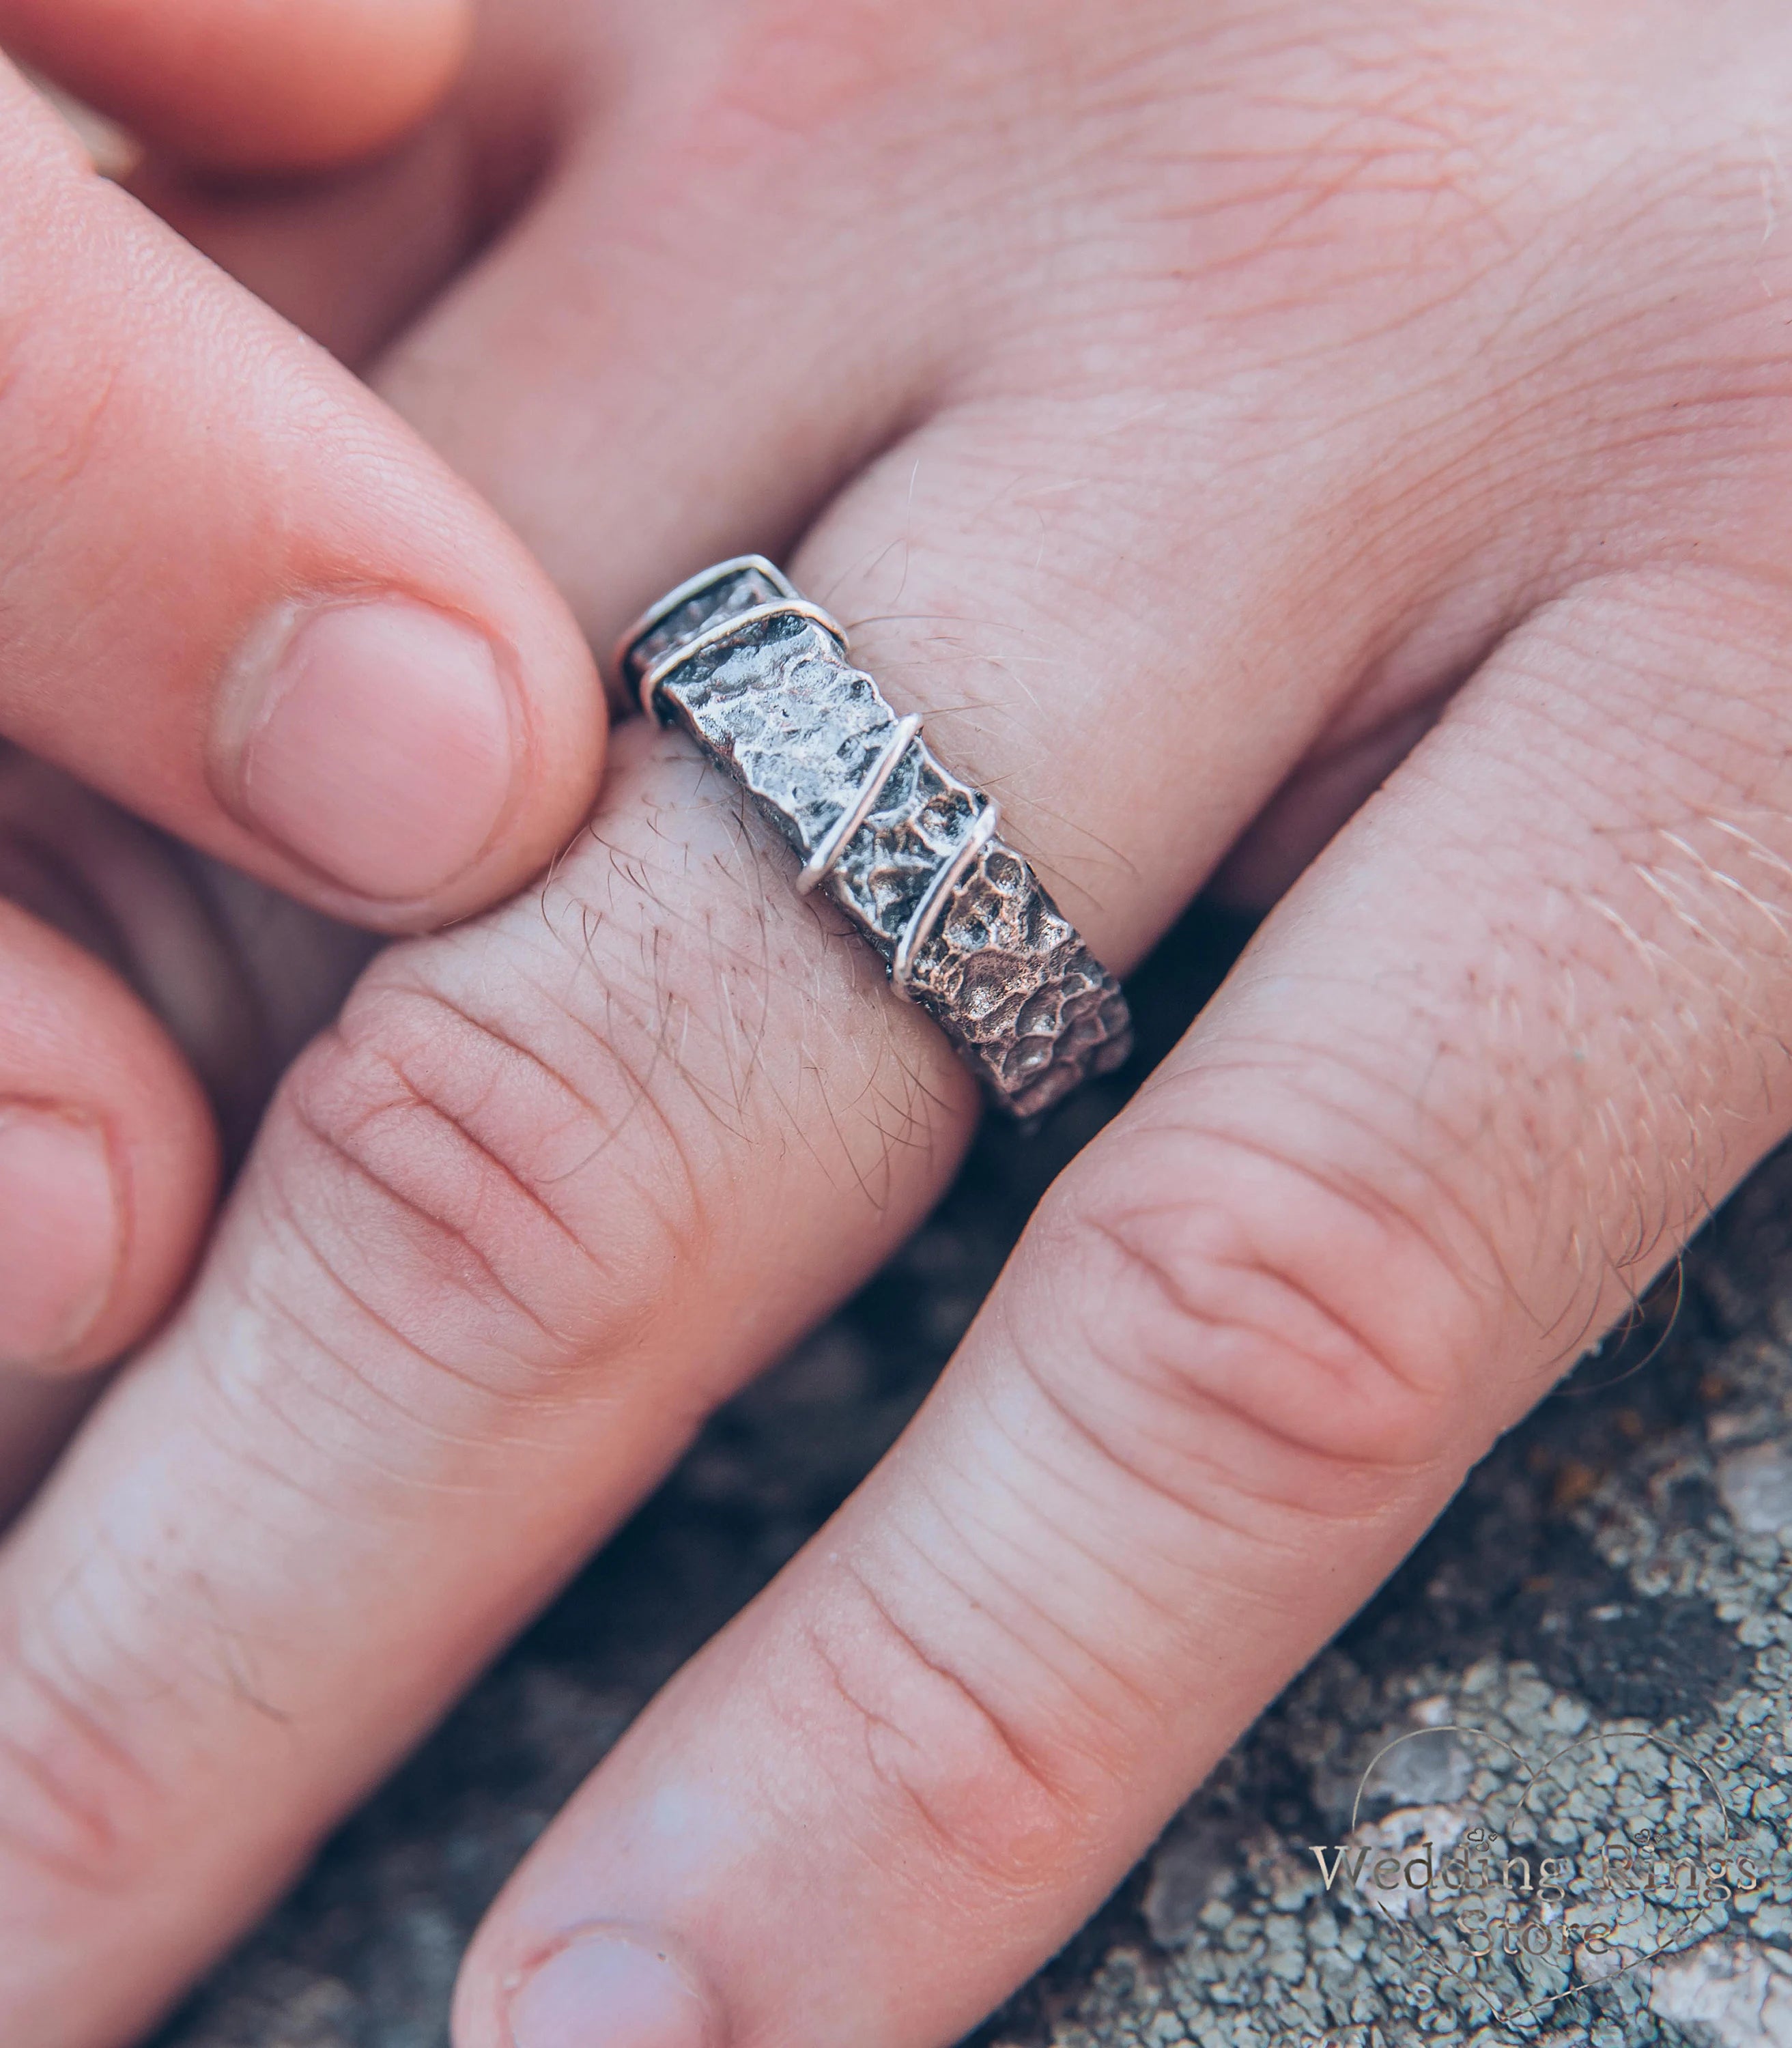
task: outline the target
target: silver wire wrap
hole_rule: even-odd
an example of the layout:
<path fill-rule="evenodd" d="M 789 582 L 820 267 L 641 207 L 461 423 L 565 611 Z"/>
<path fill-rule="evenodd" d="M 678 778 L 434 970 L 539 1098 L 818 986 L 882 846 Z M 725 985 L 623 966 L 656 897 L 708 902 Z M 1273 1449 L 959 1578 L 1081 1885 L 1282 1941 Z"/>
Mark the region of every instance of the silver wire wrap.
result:
<path fill-rule="evenodd" d="M 823 890 L 886 960 L 894 991 L 933 1015 L 972 1066 L 995 1104 L 1018 1118 L 1041 1114 L 1088 1077 L 1117 1068 L 1131 1049 L 1131 1022 L 1123 993 L 1052 901 L 1026 859 L 999 839 L 995 801 L 944 770 L 921 736 L 918 716 L 898 719 L 871 677 L 850 664 L 846 631 L 762 557 L 743 557 L 716 565 L 678 587 L 633 626 L 617 649 L 616 666 L 649 715 L 682 726 L 745 789 L 802 859 L 799 890 Z"/>

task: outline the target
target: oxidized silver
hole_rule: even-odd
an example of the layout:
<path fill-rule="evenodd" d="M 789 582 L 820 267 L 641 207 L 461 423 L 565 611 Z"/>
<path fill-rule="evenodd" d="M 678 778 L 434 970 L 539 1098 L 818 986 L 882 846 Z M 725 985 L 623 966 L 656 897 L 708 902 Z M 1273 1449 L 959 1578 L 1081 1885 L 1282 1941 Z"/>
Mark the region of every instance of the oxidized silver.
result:
<path fill-rule="evenodd" d="M 826 611 L 802 599 L 780 570 L 761 557 L 743 557 L 709 568 L 668 595 L 632 627 L 618 647 L 617 666 L 649 715 L 684 727 L 743 786 L 802 859 L 798 890 L 823 890 L 883 956 L 894 992 L 933 1015 L 970 1062 L 995 1104 L 1018 1118 L 1038 1115 L 1088 1077 L 1117 1068 L 1131 1049 L 1131 1024 L 1124 994 L 1057 909 L 1025 859 L 997 837 L 997 804 L 943 768 L 920 735 L 919 717 L 898 718 L 869 676 L 850 665 L 847 633 Z"/>

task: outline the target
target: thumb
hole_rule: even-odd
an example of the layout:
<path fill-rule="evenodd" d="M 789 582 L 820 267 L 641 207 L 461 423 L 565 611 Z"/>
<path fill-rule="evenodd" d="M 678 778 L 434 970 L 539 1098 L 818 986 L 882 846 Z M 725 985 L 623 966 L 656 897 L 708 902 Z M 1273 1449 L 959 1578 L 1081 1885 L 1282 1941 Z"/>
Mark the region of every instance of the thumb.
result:
<path fill-rule="evenodd" d="M 425 114 L 451 83 L 464 56 L 471 25 L 472 0 L 0 0 L 0 41 L 10 54 L 42 70 L 156 149 L 204 167 L 263 172 L 312 169 L 359 157 L 394 139 Z"/>

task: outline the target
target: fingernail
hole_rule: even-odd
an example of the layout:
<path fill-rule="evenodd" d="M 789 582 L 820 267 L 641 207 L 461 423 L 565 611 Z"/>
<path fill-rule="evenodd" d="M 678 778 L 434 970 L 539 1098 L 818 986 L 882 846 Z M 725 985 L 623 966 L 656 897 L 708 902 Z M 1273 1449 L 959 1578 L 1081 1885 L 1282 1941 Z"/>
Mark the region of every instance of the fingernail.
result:
<path fill-rule="evenodd" d="M 509 700 L 494 648 L 483 635 L 448 615 L 403 599 L 326 604 L 279 619 L 255 640 L 223 696 L 218 749 L 225 800 L 254 828 L 355 894 L 399 902 L 433 895 L 469 869 L 490 842 L 509 797 L 516 768 Z"/>
<path fill-rule="evenodd" d="M 38 1106 L 0 1103 L 0 1367 L 33 1370 L 52 1367 L 80 1344 L 106 1308 L 115 1282 L 122 1243 L 122 1219 L 111 1158 L 103 1132 L 90 1122 Z"/>
<path fill-rule="evenodd" d="M 718 2038 L 707 2003 L 666 1953 L 646 1941 L 619 1932 L 585 1936 L 556 1953 L 529 1976 L 512 1998 L 508 2013 L 512 2048 L 716 2048 Z"/>

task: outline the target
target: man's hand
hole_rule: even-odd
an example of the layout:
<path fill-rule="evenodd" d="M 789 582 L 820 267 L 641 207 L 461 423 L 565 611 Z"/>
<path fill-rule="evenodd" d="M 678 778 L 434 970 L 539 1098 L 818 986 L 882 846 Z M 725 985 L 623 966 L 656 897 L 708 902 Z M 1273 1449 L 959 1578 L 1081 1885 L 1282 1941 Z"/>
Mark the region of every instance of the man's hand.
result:
<path fill-rule="evenodd" d="M 526 1864 L 475 1947 L 455 2022 L 462 2048 L 923 2048 L 953 2038 L 1076 1925 L 1237 1732 L 1402 1557 L 1477 1457 L 1792 1122 L 1792 367 L 1786 176 L 1792 42 L 1781 8 L 1131 0 L 676 0 L 650 10 L 524 0 L 498 10 L 452 111 L 360 183 L 261 202 L 147 180 L 180 223 L 347 354 L 389 337 L 377 381 L 533 541 L 599 642 L 680 574 L 746 545 L 778 552 L 952 764 L 1003 798 L 1005 826 L 1104 959 L 1130 964 L 1208 880 L 1278 906 L 1225 990 L 1135 1102 L 1056 1185 L 944 1383 L 885 1467 L 780 1580 L 666 1690 Z M 677 736 L 628 728 L 596 818 L 537 896 L 383 956 L 281 1089 L 196 1291 L 103 1405 L 1 1558 L 0 1980 L 19 2037 L 54 2048 L 118 2042 L 199 1967 L 666 1466 L 700 1417 L 883 1257 L 942 1187 L 972 1120 L 971 1088 L 932 1028 L 887 999 L 862 946 L 791 892 L 791 860 Z M 508 204 L 511 226 L 417 318 L 480 220 Z M 349 265 L 378 231 L 405 260 Z"/>

